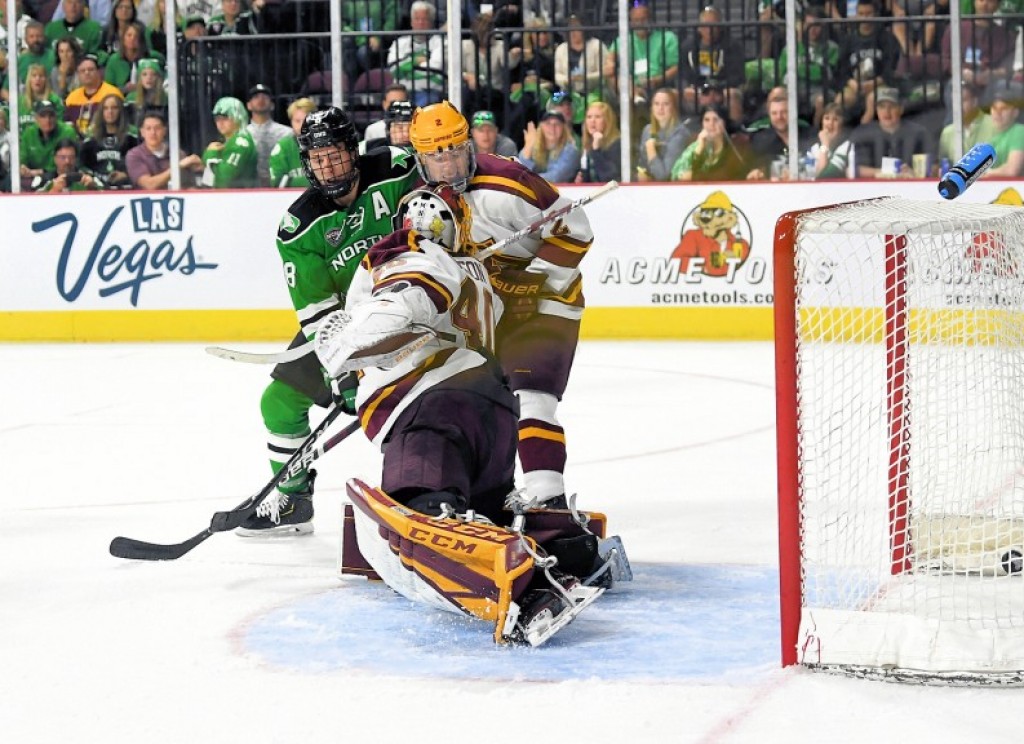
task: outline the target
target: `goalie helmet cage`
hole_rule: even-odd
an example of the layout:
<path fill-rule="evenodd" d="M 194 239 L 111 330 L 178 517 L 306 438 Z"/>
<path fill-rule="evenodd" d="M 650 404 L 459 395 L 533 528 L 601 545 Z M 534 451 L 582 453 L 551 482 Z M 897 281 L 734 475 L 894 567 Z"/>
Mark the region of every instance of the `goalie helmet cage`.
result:
<path fill-rule="evenodd" d="M 776 224 L 774 254 L 781 622 L 783 663 L 884 679 L 946 684 L 1024 684 L 1024 322 L 1024 209 L 991 205 L 934 203 L 884 198 L 787 213 Z"/>

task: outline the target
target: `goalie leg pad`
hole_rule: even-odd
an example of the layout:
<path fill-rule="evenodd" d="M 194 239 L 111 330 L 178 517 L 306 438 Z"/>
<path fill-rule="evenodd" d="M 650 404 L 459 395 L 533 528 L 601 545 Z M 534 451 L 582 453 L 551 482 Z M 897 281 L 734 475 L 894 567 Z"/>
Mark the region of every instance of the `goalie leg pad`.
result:
<path fill-rule="evenodd" d="M 389 587 L 406 597 L 448 611 L 465 613 L 493 623 L 495 642 L 506 642 L 506 623 L 513 600 L 525 591 L 534 575 L 534 560 L 522 542 L 535 551 L 535 543 L 504 528 L 473 522 L 433 518 L 417 513 L 393 500 L 385 493 L 354 479 L 348 482 L 348 494 L 354 508 L 356 535 L 359 551 L 372 568 Z"/>

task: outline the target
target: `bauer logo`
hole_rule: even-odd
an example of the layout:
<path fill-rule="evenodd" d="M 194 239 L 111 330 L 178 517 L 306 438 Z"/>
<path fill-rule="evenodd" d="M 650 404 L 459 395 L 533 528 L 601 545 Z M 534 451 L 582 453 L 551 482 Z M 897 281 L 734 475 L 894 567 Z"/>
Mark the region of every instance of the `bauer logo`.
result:
<path fill-rule="evenodd" d="M 184 200 L 176 197 L 131 199 L 126 213 L 124 204 L 117 206 L 104 218 L 94 233 L 85 232 L 74 212 L 66 212 L 31 223 L 32 231 L 45 237 L 60 248 L 56 272 L 56 285 L 61 297 L 70 303 L 75 302 L 87 289 L 94 288 L 100 298 L 128 293 L 132 307 L 137 307 L 145 284 L 176 274 L 187 277 L 200 270 L 217 269 L 217 263 L 204 263 L 196 252 L 192 235 L 186 233 Z"/>

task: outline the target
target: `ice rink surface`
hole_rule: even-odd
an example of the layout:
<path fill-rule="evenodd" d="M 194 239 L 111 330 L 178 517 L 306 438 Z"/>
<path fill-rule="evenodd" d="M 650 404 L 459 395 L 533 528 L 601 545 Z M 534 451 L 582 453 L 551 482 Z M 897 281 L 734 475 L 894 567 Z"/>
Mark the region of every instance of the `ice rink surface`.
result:
<path fill-rule="evenodd" d="M 0 345 L 0 442 L 4 475 L 0 573 L 0 741 L 16 744 L 66 742 L 150 743 L 491 742 L 999 742 L 1017 734 L 1024 691 L 909 687 L 778 669 L 773 367 L 769 344 L 584 342 L 560 415 L 569 439 L 568 483 L 584 507 L 604 512 L 625 542 L 637 579 L 600 599 L 548 645 L 537 649 L 496 649 L 484 624 L 412 605 L 380 585 L 337 576 L 338 520 L 347 477 L 376 482 L 379 456 L 359 434 L 335 448 L 320 465 L 314 536 L 259 542 L 219 533 L 176 562 L 149 563 L 115 560 L 106 550 L 114 535 L 176 543 L 203 529 L 214 511 L 234 507 L 269 479 L 258 403 L 269 369 L 214 359 L 198 345 Z"/>

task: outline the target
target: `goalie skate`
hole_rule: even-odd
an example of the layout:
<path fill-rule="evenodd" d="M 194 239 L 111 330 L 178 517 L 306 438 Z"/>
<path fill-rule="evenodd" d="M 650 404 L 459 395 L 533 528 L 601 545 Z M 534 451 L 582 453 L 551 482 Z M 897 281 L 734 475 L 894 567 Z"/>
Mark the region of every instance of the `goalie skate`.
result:
<path fill-rule="evenodd" d="M 506 637 L 510 644 L 536 647 L 542 645 L 566 626 L 605 591 L 604 587 L 584 585 L 571 575 L 552 572 L 549 577 L 557 586 L 529 591 L 523 596 L 521 605 L 514 611 L 510 611 L 507 624 L 514 625 Z"/>
<path fill-rule="evenodd" d="M 630 564 L 620 537 L 616 535 L 598 541 L 598 553 L 601 563 L 592 574 L 583 580 L 585 586 L 599 586 L 607 589 L 617 582 L 631 581 L 633 577 Z"/>

